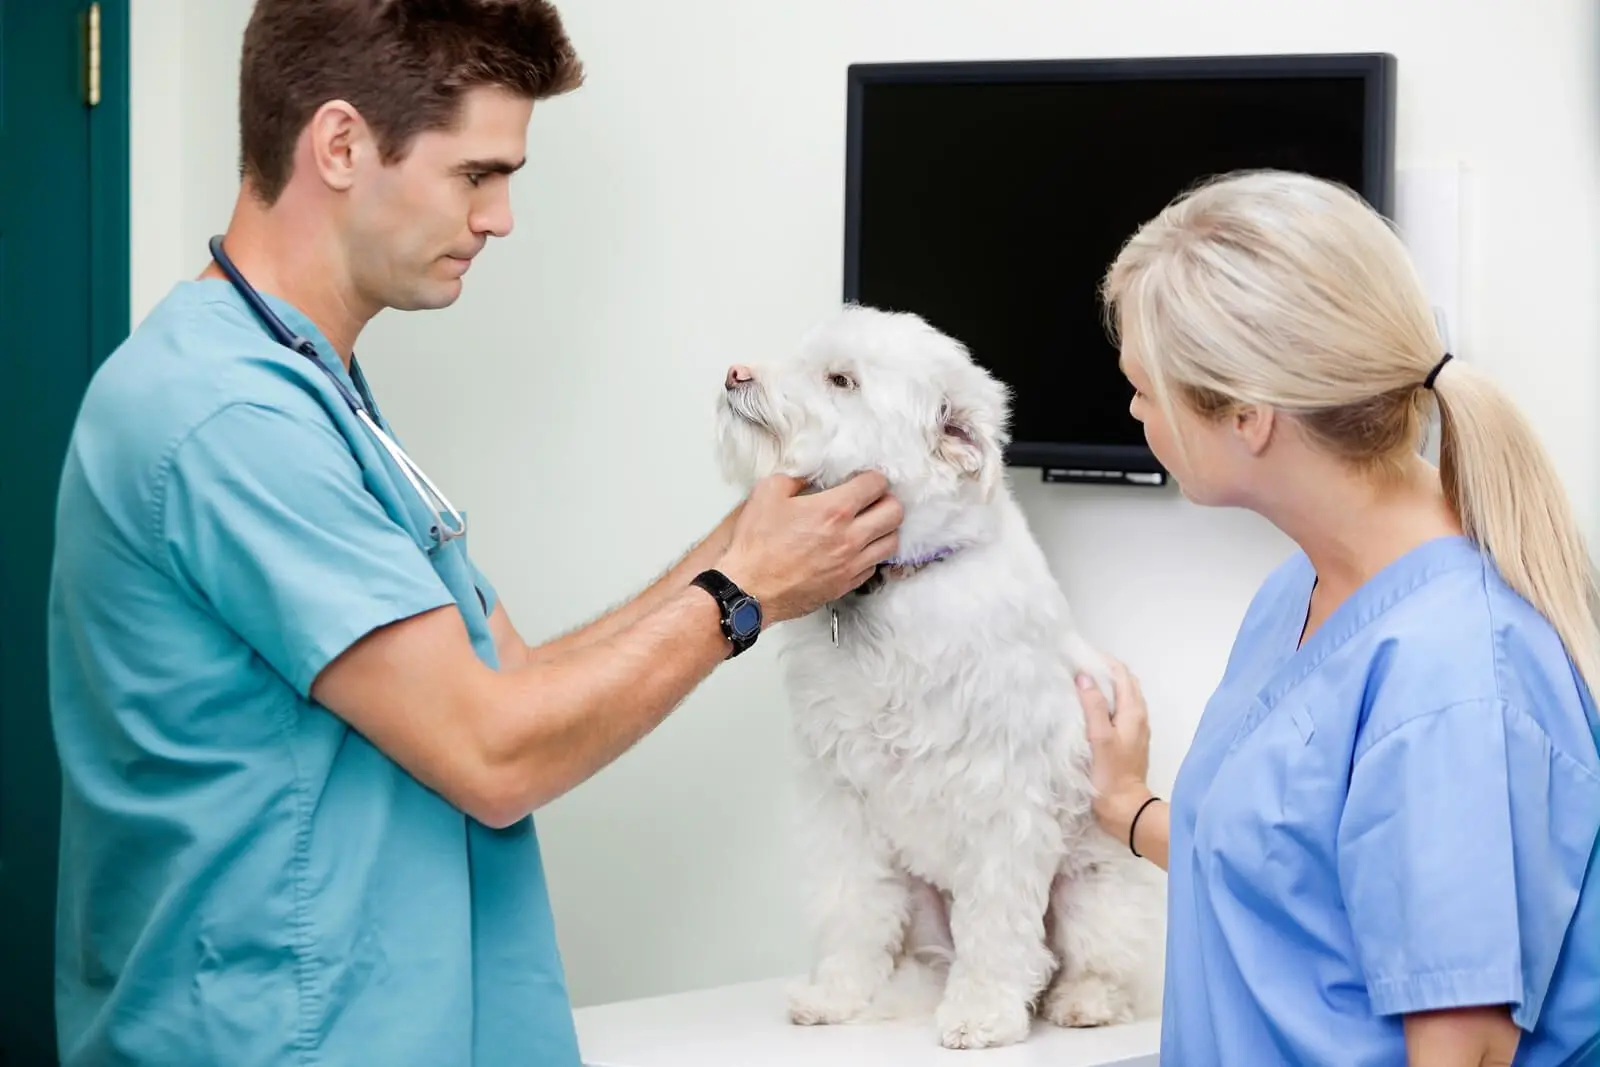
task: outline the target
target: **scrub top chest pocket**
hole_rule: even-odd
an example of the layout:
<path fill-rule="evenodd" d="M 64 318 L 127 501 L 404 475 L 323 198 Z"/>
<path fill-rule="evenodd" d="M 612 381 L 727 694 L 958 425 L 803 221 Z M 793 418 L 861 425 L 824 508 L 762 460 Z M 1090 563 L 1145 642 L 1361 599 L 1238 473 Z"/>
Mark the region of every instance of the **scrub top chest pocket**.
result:
<path fill-rule="evenodd" d="M 1257 696 L 1252 701 L 1197 808 L 1194 839 L 1196 869 L 1204 882 L 1252 883 L 1262 895 L 1261 907 L 1293 895 L 1308 878 L 1337 885 L 1336 861 L 1338 822 L 1349 774 L 1353 739 L 1341 738 L 1337 729 L 1320 727 L 1312 709 L 1292 691 L 1268 708 Z M 1355 720 L 1357 711 L 1344 716 Z"/>
<path fill-rule="evenodd" d="M 1332 1063 L 1316 1045 L 1326 1039 L 1330 1018 L 1354 1065 L 1382 1062 L 1397 1021 L 1374 1019 L 1357 935 L 1342 894 L 1340 830 L 1347 794 L 1358 708 L 1316 705 L 1294 688 L 1269 706 L 1256 696 L 1234 732 L 1216 740 L 1226 748 L 1196 800 L 1192 854 L 1187 858 L 1198 940 L 1188 949 L 1206 957 L 1195 962 L 1213 983 L 1205 997 L 1215 1005 L 1249 1003 L 1253 1009 L 1238 1018 L 1227 1008 L 1209 1022 L 1230 1032 L 1224 1044 L 1253 1050 L 1251 1063 Z"/>

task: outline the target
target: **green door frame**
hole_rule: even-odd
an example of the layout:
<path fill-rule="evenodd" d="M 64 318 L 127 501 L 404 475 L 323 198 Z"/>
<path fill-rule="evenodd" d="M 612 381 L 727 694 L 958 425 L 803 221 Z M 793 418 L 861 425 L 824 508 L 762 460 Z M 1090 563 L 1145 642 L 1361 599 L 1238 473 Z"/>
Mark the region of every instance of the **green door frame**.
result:
<path fill-rule="evenodd" d="M 16 910 L 0 919 L 15 925 L 0 942 L 0 1067 L 56 1067 L 53 946 L 60 775 L 48 721 L 47 618 L 43 592 L 55 530 L 54 492 L 67 431 L 90 375 L 125 338 L 130 328 L 130 0 L 0 0 L 0 33 L 6 34 L 1 87 L 6 109 L 4 195 L 28 198 L 16 213 L 8 202 L 5 221 L 59 219 L 60 247 L 34 250 L 31 276 L 15 275 L 4 297 L 31 301 L 53 288 L 73 318 L 50 320 L 40 304 L 0 340 L 7 370 L 18 373 L 0 381 L 0 408 L 7 420 L 0 438 L 25 509 L 0 538 L 0 593 L 7 601 L 0 628 L 0 744 L 17 746 L 0 754 L 1 829 L 16 837 L 0 841 L 0 896 Z M 49 241 L 49 230 L 33 224 L 28 240 Z M 60 201 L 52 201 L 51 181 L 61 183 Z M 38 97 L 29 101 L 30 79 L 39 82 Z M 19 114 L 39 120 L 18 124 Z"/>
<path fill-rule="evenodd" d="M 130 0 L 99 0 L 100 21 L 100 102 L 89 110 L 91 246 L 95 251 L 91 268 L 91 348 L 96 366 L 106 358 L 131 330 L 130 69 Z"/>

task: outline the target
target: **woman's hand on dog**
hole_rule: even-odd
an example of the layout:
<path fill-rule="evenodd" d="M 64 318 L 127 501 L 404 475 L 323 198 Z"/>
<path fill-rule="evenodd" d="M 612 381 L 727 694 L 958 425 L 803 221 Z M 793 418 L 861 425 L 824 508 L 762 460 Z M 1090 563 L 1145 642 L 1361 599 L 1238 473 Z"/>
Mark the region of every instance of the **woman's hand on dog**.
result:
<path fill-rule="evenodd" d="M 832 489 L 806 494 L 804 480 L 785 476 L 770 476 L 756 485 L 735 520 L 730 542 L 719 569 L 761 603 L 764 618 L 769 624 L 803 616 L 857 588 L 898 551 L 898 533 L 904 509 L 890 493 L 887 479 L 878 472 L 865 472 Z"/>
<path fill-rule="evenodd" d="M 1153 795 L 1147 784 L 1150 738 L 1147 709 L 1139 684 L 1123 664 L 1107 657 L 1112 670 L 1117 711 L 1113 717 L 1105 698 L 1091 676 L 1085 674 L 1078 678 L 1079 698 L 1083 708 L 1087 737 L 1091 750 L 1091 779 L 1095 792 L 1093 811 L 1105 832 L 1125 840 L 1134 814 Z"/>

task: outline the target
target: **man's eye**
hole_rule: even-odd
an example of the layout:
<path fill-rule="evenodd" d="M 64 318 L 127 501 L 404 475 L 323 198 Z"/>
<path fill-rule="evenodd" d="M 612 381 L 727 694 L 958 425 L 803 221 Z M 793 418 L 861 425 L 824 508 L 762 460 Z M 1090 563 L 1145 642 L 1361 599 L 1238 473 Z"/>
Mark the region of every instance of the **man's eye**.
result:
<path fill-rule="evenodd" d="M 486 176 L 485 174 L 478 172 L 469 172 L 466 176 L 468 183 L 474 187 L 478 187 Z"/>

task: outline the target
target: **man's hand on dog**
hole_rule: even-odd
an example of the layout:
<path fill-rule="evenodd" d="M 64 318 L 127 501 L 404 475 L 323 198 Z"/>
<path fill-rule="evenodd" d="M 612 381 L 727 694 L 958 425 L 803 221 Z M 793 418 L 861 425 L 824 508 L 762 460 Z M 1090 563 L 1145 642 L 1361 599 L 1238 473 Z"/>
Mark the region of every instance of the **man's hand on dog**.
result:
<path fill-rule="evenodd" d="M 766 622 L 779 622 L 802 616 L 860 586 L 883 561 L 893 558 L 898 550 L 898 530 L 903 518 L 903 507 L 889 492 L 887 479 L 878 472 L 865 472 L 832 489 L 807 493 L 804 480 L 776 474 L 756 484 L 735 522 L 730 543 L 719 569 L 761 603 Z"/>

